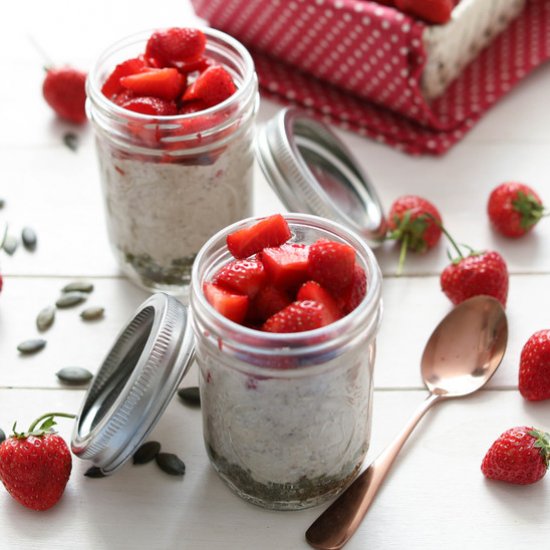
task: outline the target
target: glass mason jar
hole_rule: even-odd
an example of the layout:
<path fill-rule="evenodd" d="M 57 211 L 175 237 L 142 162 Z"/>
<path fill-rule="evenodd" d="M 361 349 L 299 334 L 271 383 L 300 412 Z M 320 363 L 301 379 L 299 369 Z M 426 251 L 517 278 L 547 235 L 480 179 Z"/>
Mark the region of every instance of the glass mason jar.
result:
<path fill-rule="evenodd" d="M 367 293 L 360 305 L 347 316 L 325 327 L 300 333 L 282 334 L 263 332 L 239 325 L 220 315 L 207 301 L 202 290 L 204 282 L 210 280 L 220 267 L 232 259 L 226 245 L 227 235 L 257 220 L 249 219 L 234 224 L 211 238 L 198 254 L 193 270 L 190 302 L 199 374 L 205 445 L 214 468 L 233 491 L 250 502 L 271 509 L 291 510 L 315 506 L 341 492 L 355 477 L 366 455 L 370 437 L 373 369 L 375 356 L 375 339 L 381 316 L 381 275 L 374 255 L 363 239 L 338 224 L 318 217 L 302 214 L 288 214 L 286 218 L 293 233 L 292 242 L 312 243 L 321 237 L 346 243 L 356 248 L 356 259 L 365 270 L 367 279 Z"/>
<path fill-rule="evenodd" d="M 237 41 L 224 33 L 211 29 L 202 29 L 207 39 L 205 56 L 224 67 L 231 75 L 238 89 L 229 99 L 206 110 L 184 115 L 154 117 L 123 109 L 101 93 L 102 84 L 118 63 L 142 54 L 151 32 L 144 32 L 130 36 L 113 45 L 100 56 L 87 81 L 87 112 L 94 127 L 110 242 L 121 268 L 134 282 L 151 291 L 161 290 L 173 294 L 186 295 L 194 259 L 201 246 L 215 233 L 224 227 L 252 214 L 253 129 L 259 98 L 253 62 L 247 50 Z"/>

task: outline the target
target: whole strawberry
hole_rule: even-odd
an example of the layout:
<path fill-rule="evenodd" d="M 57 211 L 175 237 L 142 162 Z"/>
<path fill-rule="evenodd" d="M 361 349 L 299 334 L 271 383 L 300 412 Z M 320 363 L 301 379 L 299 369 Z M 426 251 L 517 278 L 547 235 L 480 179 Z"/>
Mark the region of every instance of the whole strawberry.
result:
<path fill-rule="evenodd" d="M 538 401 L 550 399 L 550 330 L 540 330 L 532 335 L 525 344 L 522 350 L 520 358 L 519 377 L 519 391 L 524 398 L 531 401 Z"/>
<path fill-rule="evenodd" d="M 509 279 L 507 265 L 499 252 L 491 251 L 478 252 L 472 251 L 467 257 L 461 256 L 445 268 L 441 274 L 440 279 L 441 288 L 445 295 L 456 305 L 471 297 L 479 295 L 487 295 L 492 296 L 501 302 L 505 307 L 508 293 Z"/>
<path fill-rule="evenodd" d="M 507 237 L 514 238 L 521 237 L 531 230 L 545 214 L 542 201 L 537 193 L 527 185 L 515 182 L 508 182 L 497 186 L 490 194 L 487 207 L 488 215 L 492 225 L 498 232 Z"/>
<path fill-rule="evenodd" d="M 66 65 L 65 67 L 47 69 L 47 73 L 42 88 L 44 98 L 46 101 L 59 117 L 76 124 L 83 124 L 86 120 L 85 106 L 86 96 L 85 87 L 86 73 Z"/>
<path fill-rule="evenodd" d="M 442 221 L 440 213 L 432 203 L 421 197 L 414 195 L 407 195 L 398 198 L 392 205 L 388 217 L 389 234 L 388 238 L 401 242 L 401 252 L 398 270 L 399 275 L 402 271 L 407 250 L 423 253 L 435 246 L 441 237 L 442 229 Z"/>
<path fill-rule="evenodd" d="M 550 435 L 534 428 L 522 426 L 509 429 L 500 436 L 492 445 L 486 454 L 482 462 L 481 469 L 486 478 L 522 485 L 534 483 L 544 476 L 548 468 L 550 457 Z"/>
<path fill-rule="evenodd" d="M 55 423 L 54 416 L 75 417 L 64 413 L 50 413 L 35 420 L 26 433 L 16 433 L 14 424 L 13 434 L 0 444 L 0 479 L 12 497 L 26 507 L 38 511 L 49 509 L 58 502 L 63 493 L 71 472 L 71 454 L 64 440 L 52 431 L 52 427 Z M 37 427 L 41 420 L 41 425 Z"/>

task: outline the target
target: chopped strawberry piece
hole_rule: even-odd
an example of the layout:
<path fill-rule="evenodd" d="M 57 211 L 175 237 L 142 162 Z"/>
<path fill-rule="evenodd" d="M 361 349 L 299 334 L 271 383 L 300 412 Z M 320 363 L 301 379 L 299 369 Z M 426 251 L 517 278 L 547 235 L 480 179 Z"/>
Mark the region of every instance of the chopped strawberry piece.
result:
<path fill-rule="evenodd" d="M 352 281 L 346 290 L 343 291 L 338 298 L 337 302 L 344 314 L 347 314 L 354 310 L 361 302 L 365 298 L 367 287 L 367 281 L 365 271 L 357 262 L 354 266 Z"/>
<path fill-rule="evenodd" d="M 204 283 L 203 290 L 206 298 L 211 305 L 223 316 L 237 323 L 242 323 L 246 316 L 249 300 L 248 296 L 236 294 L 217 285 L 212 283 Z"/>
<path fill-rule="evenodd" d="M 223 267 L 216 275 L 213 281 L 216 284 L 240 294 L 245 294 L 251 298 L 257 294 L 266 281 L 267 276 L 262 262 L 256 259 L 242 259 L 233 261 Z"/>
<path fill-rule="evenodd" d="M 154 32 L 149 39 L 146 46 L 145 54 L 147 58 L 154 58 L 164 66 L 169 66 L 177 62 L 190 62 L 198 60 L 203 54 L 206 46 L 206 38 L 203 32 L 197 29 L 189 28 L 179 28 L 176 27 Z"/>
<path fill-rule="evenodd" d="M 145 61 L 142 57 L 135 58 L 129 59 L 117 65 L 105 82 L 102 87 L 102 92 L 108 99 L 113 99 L 113 96 L 122 92 L 124 88 L 120 82 L 120 78 L 135 74 L 147 69 L 147 65 Z"/>
<path fill-rule="evenodd" d="M 309 281 L 302 285 L 297 294 L 297 300 L 301 301 L 306 300 L 312 300 L 321 304 L 326 308 L 327 312 L 331 319 L 330 323 L 342 318 L 342 313 L 336 301 L 332 295 L 318 283 L 314 281 Z"/>
<path fill-rule="evenodd" d="M 227 236 L 227 245 L 229 250 L 234 257 L 238 259 L 242 259 L 257 253 L 267 247 L 271 247 L 278 246 L 286 242 L 291 236 L 290 228 L 282 215 L 278 214 L 264 218 L 253 225 L 239 230 Z"/>
<path fill-rule="evenodd" d="M 296 301 L 291 304 L 269 318 L 262 327 L 264 331 L 280 333 L 291 333 L 312 330 L 330 324 L 331 318 L 324 305 L 314 301 L 307 300 L 305 301 Z"/>
<path fill-rule="evenodd" d="M 186 90 L 182 98 L 185 101 L 200 100 L 209 107 L 220 103 L 235 93 L 236 87 L 230 74 L 221 66 L 211 66 L 199 75 L 196 79 Z"/>
<path fill-rule="evenodd" d="M 347 244 L 321 239 L 310 246 L 309 255 L 309 276 L 335 295 L 339 294 L 349 286 L 352 280 L 353 276 L 355 261 L 355 250 Z"/>
<path fill-rule="evenodd" d="M 265 248 L 261 253 L 261 258 L 271 283 L 276 286 L 285 289 L 295 289 L 308 279 L 308 257 L 309 247 L 303 244 L 287 243 L 277 247 L 273 247 Z"/>
<path fill-rule="evenodd" d="M 248 316 L 252 323 L 262 323 L 270 317 L 284 308 L 289 305 L 292 301 L 286 291 L 275 286 L 268 285 L 260 289 L 250 304 Z"/>
<path fill-rule="evenodd" d="M 174 68 L 167 68 L 163 69 L 149 69 L 146 71 L 120 78 L 121 85 L 139 95 L 144 96 L 151 96 L 163 99 L 170 100 L 176 99 L 182 92 L 185 87 L 185 77 Z"/>
<path fill-rule="evenodd" d="M 175 102 L 169 101 L 154 97 L 136 97 L 122 103 L 121 106 L 126 109 L 142 114 L 154 116 L 169 116 L 177 114 L 177 108 Z"/>

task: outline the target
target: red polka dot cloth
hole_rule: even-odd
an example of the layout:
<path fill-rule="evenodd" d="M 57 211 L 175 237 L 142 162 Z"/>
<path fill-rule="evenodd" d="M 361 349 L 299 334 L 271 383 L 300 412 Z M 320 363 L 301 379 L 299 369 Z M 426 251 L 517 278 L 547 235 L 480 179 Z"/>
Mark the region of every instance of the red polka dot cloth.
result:
<path fill-rule="evenodd" d="M 550 0 L 529 0 L 522 13 L 471 62 L 441 96 L 429 102 L 421 92 L 421 74 L 427 58 L 422 38 L 426 25 L 390 7 L 362 0 L 192 0 L 197 14 L 214 26 L 236 37 L 250 49 L 254 57 L 263 94 L 286 103 L 299 105 L 320 119 L 388 144 L 411 154 L 442 154 L 459 141 L 485 112 L 526 75 L 550 57 Z"/>

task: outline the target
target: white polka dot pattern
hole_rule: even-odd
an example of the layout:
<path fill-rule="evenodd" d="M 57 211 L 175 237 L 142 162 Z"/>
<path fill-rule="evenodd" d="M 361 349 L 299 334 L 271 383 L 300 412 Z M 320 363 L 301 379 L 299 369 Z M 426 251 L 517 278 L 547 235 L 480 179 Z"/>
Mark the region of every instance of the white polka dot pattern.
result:
<path fill-rule="evenodd" d="M 430 103 L 423 96 L 420 82 L 426 58 L 422 37 L 426 25 L 389 7 L 361 0 L 192 0 L 198 15 L 242 41 L 253 53 L 263 93 L 284 102 L 300 105 L 323 120 L 391 145 L 412 154 L 442 154 L 457 142 L 494 103 L 539 64 L 550 57 L 550 0 L 529 0 L 523 13 L 466 67 L 445 93 Z"/>

